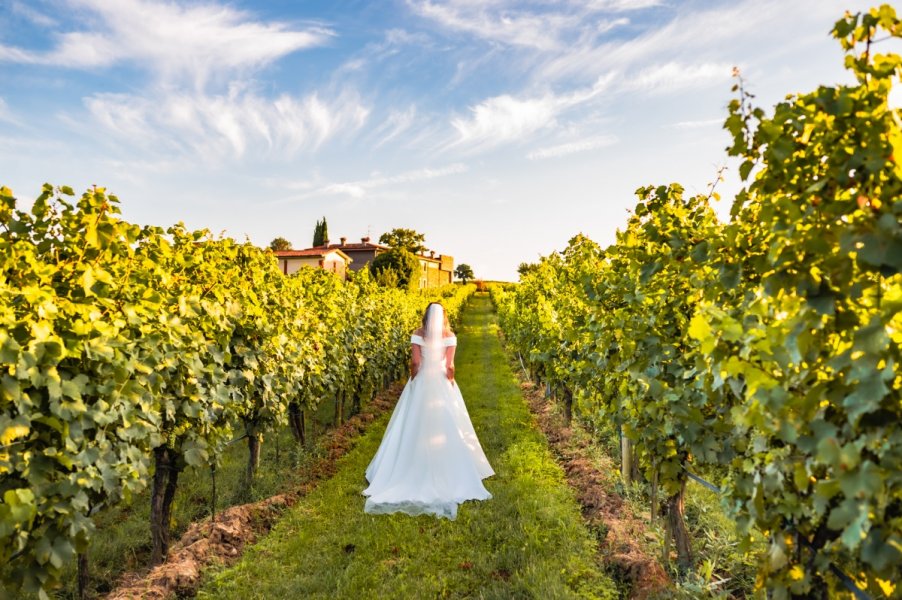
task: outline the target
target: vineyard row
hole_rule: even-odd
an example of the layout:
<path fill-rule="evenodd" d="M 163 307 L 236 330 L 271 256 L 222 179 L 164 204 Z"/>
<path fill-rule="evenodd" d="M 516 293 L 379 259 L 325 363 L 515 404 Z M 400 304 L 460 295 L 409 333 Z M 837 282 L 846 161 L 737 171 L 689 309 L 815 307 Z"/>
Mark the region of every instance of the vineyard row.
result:
<path fill-rule="evenodd" d="M 186 467 L 214 466 L 229 440 L 246 437 L 248 449 L 247 482 L 252 482 L 265 433 L 286 424 L 303 443 L 305 416 L 325 400 L 334 400 L 337 422 L 407 370 L 410 332 L 417 327 L 427 302 L 440 299 L 453 322 L 474 286 L 451 286 L 429 293 L 385 288 L 374 283 L 364 269 L 348 282 L 320 269 L 303 269 L 293 276 L 281 275 L 272 252 L 177 225 L 166 231 L 121 220 L 116 198 L 95 188 L 74 202 L 72 189 L 47 186 L 29 211 L 20 210 L 10 189 L 0 189 L 0 510 L 0 560 L 3 584 L 11 595 L 23 590 L 46 597 L 70 562 L 88 549 L 97 511 L 127 502 L 149 485 L 151 489 L 151 535 L 154 563 L 163 560 L 168 549 L 170 515 L 179 475 Z"/>
<path fill-rule="evenodd" d="M 680 185 L 641 188 L 635 209 L 613 245 L 603 249 L 583 235 L 573 238 L 566 249 L 525 267 L 519 285 L 492 288 L 506 339 L 529 371 L 559 393 L 566 413 L 605 419 L 622 429 L 648 482 L 663 495 L 660 511 L 684 569 L 692 566 L 692 544 L 682 514 L 688 473 L 700 470 L 719 480 L 724 505 L 747 544 L 755 531 L 768 540 L 759 564 L 758 585 L 777 598 L 839 597 L 846 589 L 835 573 L 838 565 L 873 598 L 893 596 L 902 577 L 902 170 L 902 114 L 887 102 L 902 61 L 898 55 L 875 53 L 874 39 L 902 36 L 902 25 L 891 7 L 885 6 L 839 20 L 834 30 L 855 83 L 789 96 L 769 113 L 755 107 L 739 79 L 725 124 L 746 185 L 735 198 L 729 223 L 719 221 L 709 203 L 717 194 L 686 197 Z"/>

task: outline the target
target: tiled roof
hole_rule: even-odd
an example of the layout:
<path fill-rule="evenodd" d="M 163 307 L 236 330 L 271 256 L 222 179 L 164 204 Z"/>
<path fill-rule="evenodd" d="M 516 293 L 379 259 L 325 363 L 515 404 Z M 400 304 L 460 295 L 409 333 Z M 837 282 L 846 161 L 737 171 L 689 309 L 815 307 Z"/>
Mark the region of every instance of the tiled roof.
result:
<path fill-rule="evenodd" d="M 369 242 L 366 243 L 329 244 L 328 248 L 333 249 L 338 249 L 347 252 L 370 250 L 377 249 L 386 250 L 386 251 L 392 248 L 388 246 Z M 427 254 L 413 254 L 416 258 L 432 262 L 440 263 L 441 261 L 442 255 L 430 256 Z"/>
<path fill-rule="evenodd" d="M 280 258 L 301 257 L 322 257 L 338 249 L 326 248 L 309 248 L 311 249 L 297 250 L 274 251 L 275 255 Z"/>
<path fill-rule="evenodd" d="M 327 248 L 334 249 L 339 249 L 344 251 L 351 250 L 351 251 L 358 250 L 383 249 L 388 250 L 388 246 L 377 244 L 366 242 L 368 243 L 357 242 L 359 243 L 335 244 L 330 244 Z"/>
<path fill-rule="evenodd" d="M 275 251 L 276 256 L 281 258 L 296 257 L 321 257 L 332 251 L 346 252 L 380 250 L 390 250 L 389 246 L 368 242 L 355 242 L 357 243 L 336 244 L 299 250 Z M 443 256 L 439 254 L 433 257 L 426 254 L 415 254 L 414 256 L 419 259 L 431 262 L 440 263 Z"/>

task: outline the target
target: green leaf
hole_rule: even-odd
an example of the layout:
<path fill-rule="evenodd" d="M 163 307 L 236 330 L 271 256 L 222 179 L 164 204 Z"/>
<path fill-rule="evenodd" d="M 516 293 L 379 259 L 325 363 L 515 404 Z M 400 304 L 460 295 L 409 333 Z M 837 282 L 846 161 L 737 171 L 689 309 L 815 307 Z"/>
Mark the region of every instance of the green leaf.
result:
<path fill-rule="evenodd" d="M 207 453 L 205 450 L 198 448 L 191 448 L 184 453 L 185 462 L 190 466 L 197 467 L 206 466 L 209 462 L 209 458 Z"/>
<path fill-rule="evenodd" d="M 883 478 L 875 465 L 869 461 L 865 461 L 860 468 L 839 477 L 840 486 L 844 494 L 848 497 L 860 500 L 880 493 L 883 488 Z"/>
<path fill-rule="evenodd" d="M 712 330 L 706 319 L 698 313 L 692 317 L 688 332 L 691 338 L 701 341 L 712 335 Z"/>
<path fill-rule="evenodd" d="M 27 437 L 31 430 L 27 422 L 24 417 L 20 417 L 15 420 L 7 423 L 0 430 L 0 445 L 6 446 L 21 438 Z"/>
<path fill-rule="evenodd" d="M 37 514 L 37 510 L 34 493 L 29 489 L 25 488 L 6 490 L 3 496 L 4 503 L 0 507 L 0 526 L 5 527 L 14 526 L 6 531 L 11 531 L 15 528 L 29 528 L 33 520 Z"/>
<path fill-rule="evenodd" d="M 861 552 L 862 559 L 881 572 L 885 571 L 902 563 L 902 538 L 899 534 L 891 533 L 888 537 L 882 528 L 872 528 L 868 533 L 866 539 L 862 545 Z"/>
<path fill-rule="evenodd" d="M 746 160 L 740 165 L 739 170 L 740 178 L 744 181 L 748 180 L 748 178 L 755 164 L 752 160 Z"/>
<path fill-rule="evenodd" d="M 848 411 L 851 422 L 856 423 L 864 415 L 875 411 L 879 409 L 884 398 L 891 392 L 884 381 L 881 373 L 877 370 L 859 382 L 854 392 L 848 395 L 843 401 L 843 405 Z"/>
<path fill-rule="evenodd" d="M 868 325 L 857 330 L 854 335 L 854 349 L 858 350 L 871 354 L 878 354 L 884 351 L 889 342 L 884 324 L 875 316 Z"/>

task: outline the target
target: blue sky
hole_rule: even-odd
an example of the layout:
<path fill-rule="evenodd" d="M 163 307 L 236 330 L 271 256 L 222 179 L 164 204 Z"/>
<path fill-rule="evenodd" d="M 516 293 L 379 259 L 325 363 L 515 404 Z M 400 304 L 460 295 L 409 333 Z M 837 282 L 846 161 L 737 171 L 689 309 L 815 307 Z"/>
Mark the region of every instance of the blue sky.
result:
<path fill-rule="evenodd" d="M 378 235 L 397 226 L 424 232 L 428 247 L 471 265 L 479 278 L 515 280 L 517 265 L 563 247 L 579 231 L 606 245 L 624 222 L 638 186 L 679 181 L 691 192 L 703 192 L 721 165 L 733 167 L 724 154 L 728 139 L 721 126 L 731 94 L 731 69 L 738 65 L 759 105 L 768 107 L 788 93 L 846 81 L 840 49 L 828 32 L 844 10 L 864 10 L 871 2 L 825 0 L 534 0 L 262 1 L 240 0 L 0 0 L 0 181 L 27 204 L 45 181 L 82 190 L 95 183 L 120 196 L 125 219 L 164 226 L 179 221 L 264 245 L 277 236 L 287 237 L 298 248 L 308 247 L 316 220 L 326 215 L 332 240 Z M 736 169 L 729 169 L 721 189 L 728 196 L 738 188 Z"/>

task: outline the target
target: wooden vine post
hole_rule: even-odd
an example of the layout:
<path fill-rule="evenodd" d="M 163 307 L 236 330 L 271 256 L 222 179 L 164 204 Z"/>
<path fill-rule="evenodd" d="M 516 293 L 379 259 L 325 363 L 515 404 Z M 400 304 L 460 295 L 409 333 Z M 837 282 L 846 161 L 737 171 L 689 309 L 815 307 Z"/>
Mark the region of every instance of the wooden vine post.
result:
<path fill-rule="evenodd" d="M 246 474 L 247 485 L 250 486 L 254 479 L 256 471 L 259 466 L 261 448 L 263 440 L 263 435 L 259 432 L 249 430 L 247 435 L 248 447 L 248 461 L 245 476 Z"/>
<path fill-rule="evenodd" d="M 88 598 L 89 570 L 89 563 L 87 549 L 83 552 L 78 554 L 77 561 L 77 592 L 79 600 L 85 600 Z"/>
<path fill-rule="evenodd" d="M 305 415 L 304 411 L 297 402 L 291 402 L 288 407 L 288 416 L 289 426 L 293 436 L 298 443 L 302 446 L 306 446 L 305 423 Z"/>
<path fill-rule="evenodd" d="M 652 460 L 652 476 L 650 500 L 651 500 L 650 522 L 653 526 L 656 521 L 658 510 L 658 471 L 656 462 Z"/>
<path fill-rule="evenodd" d="M 570 388 L 566 384 L 563 388 L 564 404 L 564 415 L 565 421 L 567 428 L 571 425 L 573 414 L 573 394 Z"/>
<path fill-rule="evenodd" d="M 621 475 L 625 485 L 630 485 L 633 481 L 633 455 L 632 446 L 630 440 L 621 432 L 620 440 L 621 444 Z"/>

